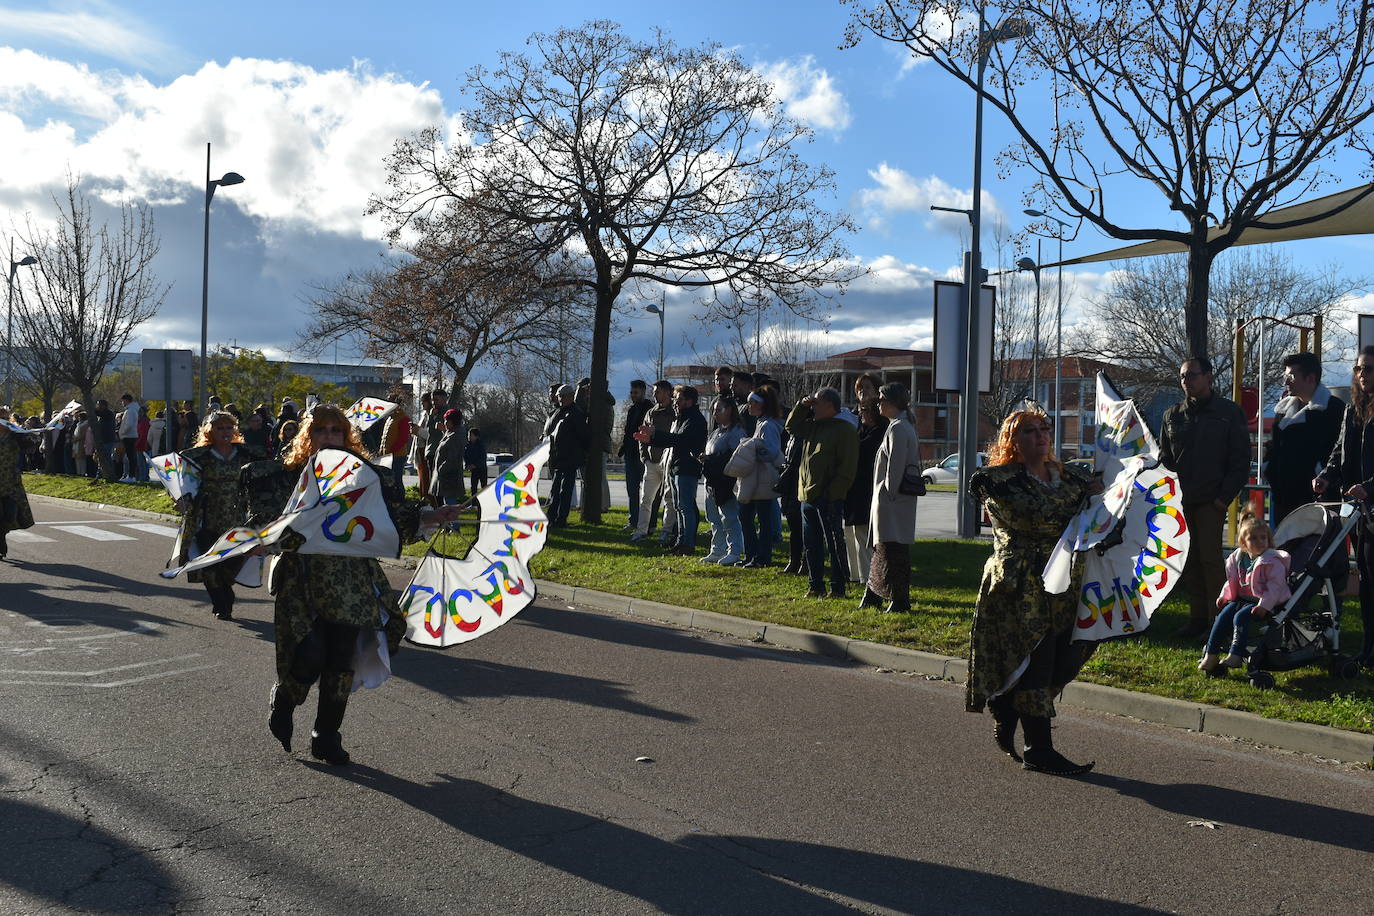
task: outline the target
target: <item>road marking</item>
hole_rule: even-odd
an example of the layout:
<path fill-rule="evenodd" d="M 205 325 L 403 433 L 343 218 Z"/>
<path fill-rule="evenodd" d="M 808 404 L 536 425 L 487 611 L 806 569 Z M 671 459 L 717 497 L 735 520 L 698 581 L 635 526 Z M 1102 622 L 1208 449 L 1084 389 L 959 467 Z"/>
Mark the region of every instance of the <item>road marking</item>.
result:
<path fill-rule="evenodd" d="M 55 539 L 23 530 L 17 530 L 7 533 L 8 540 L 21 543 L 31 543 L 54 542 Z"/>
<path fill-rule="evenodd" d="M 120 541 L 137 540 L 134 537 L 114 532 L 81 525 L 57 525 L 54 529 L 98 541 Z"/>
<path fill-rule="evenodd" d="M 186 661 L 201 657 L 200 652 L 191 654 L 117 666 L 89 671 L 60 671 L 25 669 L 0 668 L 0 674 L 14 674 L 36 676 L 96 677 L 116 672 L 126 671 L 151 666 Z"/>
<path fill-rule="evenodd" d="M 64 686 L 102 688 L 112 688 L 126 686 L 157 679 L 219 667 L 219 662 L 163 672 L 158 672 L 116 681 L 101 682 L 79 681 L 23 680 L 18 679 L 0 680 L 0 685 L 33 685 L 49 687 L 56 686 Z"/>
<path fill-rule="evenodd" d="M 101 519 L 71 520 L 51 521 L 39 521 L 35 523 L 38 525 L 47 525 L 52 526 L 90 524 L 111 524 L 118 523 L 122 520 L 118 518 L 103 518 Z"/>
<path fill-rule="evenodd" d="M 178 532 L 178 528 L 150 523 L 121 523 L 121 527 L 171 538 L 177 537 Z"/>

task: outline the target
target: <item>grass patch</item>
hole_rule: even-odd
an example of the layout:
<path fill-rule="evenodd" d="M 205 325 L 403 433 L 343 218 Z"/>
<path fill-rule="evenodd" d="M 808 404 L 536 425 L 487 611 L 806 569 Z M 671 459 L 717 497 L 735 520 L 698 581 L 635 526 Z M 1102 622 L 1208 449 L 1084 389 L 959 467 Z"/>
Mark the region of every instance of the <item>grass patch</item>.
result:
<path fill-rule="evenodd" d="M 968 636 L 982 567 L 992 548 L 985 541 L 921 540 L 913 547 L 913 613 L 887 615 L 858 609 L 858 587 L 848 600 L 803 598 L 808 583 L 800 577 L 784 576 L 778 569 L 750 570 L 703 565 L 695 559 L 666 556 L 653 540 L 631 545 L 622 529 L 628 516 L 625 509 L 611 509 L 597 526 L 577 523 L 553 534 L 533 565 L 536 576 L 556 582 L 871 641 L 963 657 L 968 656 Z M 1197 640 L 1176 640 L 1169 635 L 1186 620 L 1187 610 L 1183 599 L 1170 599 L 1157 612 L 1144 636 L 1104 643 L 1083 670 L 1082 680 L 1251 712 L 1270 717 L 1374 733 L 1374 683 L 1368 676 L 1344 682 L 1317 668 L 1275 673 L 1276 688 L 1267 692 L 1254 689 L 1241 677 L 1205 678 L 1195 668 L 1201 650 Z M 25 473 L 27 492 L 170 513 L 171 505 L 160 485 L 94 483 L 83 478 Z M 1342 637 L 1348 652 L 1362 636 L 1356 600 L 1347 599 Z M 461 555 L 472 540 L 476 511 L 464 514 L 461 535 L 446 538 L 443 551 Z M 428 544 L 420 543 L 405 547 L 405 555 L 423 556 Z"/>

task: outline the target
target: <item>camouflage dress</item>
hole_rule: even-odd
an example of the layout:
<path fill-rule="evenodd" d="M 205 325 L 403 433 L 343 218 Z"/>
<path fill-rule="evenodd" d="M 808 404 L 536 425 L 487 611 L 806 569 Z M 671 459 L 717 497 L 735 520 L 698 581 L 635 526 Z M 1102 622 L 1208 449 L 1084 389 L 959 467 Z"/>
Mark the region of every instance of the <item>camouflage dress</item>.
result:
<path fill-rule="evenodd" d="M 190 557 L 199 556 L 209 543 L 197 544 L 197 535 L 204 543 L 217 539 L 230 529 L 243 526 L 248 520 L 248 506 L 239 480 L 246 465 L 263 458 L 263 452 L 243 443 L 236 443 L 234 452 L 227 459 L 215 456 L 212 446 L 198 446 L 182 451 L 182 457 L 191 461 L 200 469 L 201 479 L 199 490 L 182 522 L 179 564 L 184 564 Z M 233 559 L 187 574 L 188 581 L 204 583 L 208 589 L 231 588 L 243 564 L 243 559 Z"/>
<path fill-rule="evenodd" d="M 19 460 L 21 445 L 18 434 L 5 429 L 0 431 L 0 534 L 6 534 L 10 531 L 30 528 L 35 524 L 27 498 L 19 468 Z"/>
<path fill-rule="evenodd" d="M 1046 594 L 1041 573 L 1058 539 L 1087 496 L 1091 478 L 1081 470 L 1066 465 L 1056 484 L 1047 484 L 1031 476 L 1020 462 L 984 468 L 973 475 L 970 489 L 984 503 L 994 524 L 994 551 L 985 566 L 972 629 L 969 676 L 967 686 L 967 710 L 979 713 L 992 697 L 1009 690 L 1015 709 L 1023 715 L 1054 717 L 1054 698 L 1075 675 L 1093 646 L 1068 642 L 1075 619 L 1082 570 L 1076 567 L 1070 588 L 1060 596 Z M 1034 652 L 1053 655 L 1044 661 L 1052 670 L 1048 686 L 1029 689 L 1011 683 Z"/>
<path fill-rule="evenodd" d="M 396 652 L 407 628 L 395 594 L 377 558 L 302 554 L 295 551 L 305 539 L 293 531 L 279 542 L 282 552 L 274 560 L 270 583 L 275 598 L 274 613 L 277 680 L 295 706 L 305 702 L 310 686 L 291 676 L 299 646 L 310 634 L 317 618 L 327 622 L 374 630 L 383 628 L 383 612 L 387 617 L 385 632 L 390 651 Z M 388 510 L 403 543 L 417 540 L 422 503 L 407 500 L 387 470 L 375 468 L 381 480 Z M 262 462 L 249 470 L 255 492 L 273 491 L 282 499 L 276 513 L 261 519 L 256 511 L 254 520 L 268 520 L 280 512 L 299 474 L 280 467 L 274 482 L 268 467 L 276 462 Z M 345 702 L 353 687 L 350 672 L 341 676 L 320 678 L 321 700 L 327 691 L 333 699 Z"/>

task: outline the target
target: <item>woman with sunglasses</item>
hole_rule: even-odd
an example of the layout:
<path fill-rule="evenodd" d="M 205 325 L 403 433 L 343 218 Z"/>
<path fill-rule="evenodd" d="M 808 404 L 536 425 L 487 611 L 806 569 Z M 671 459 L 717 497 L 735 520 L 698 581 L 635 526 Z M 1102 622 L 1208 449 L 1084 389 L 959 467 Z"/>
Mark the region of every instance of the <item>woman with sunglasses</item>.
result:
<path fill-rule="evenodd" d="M 240 486 L 240 477 L 245 466 L 266 456 L 262 450 L 245 444 L 235 417 L 226 411 L 217 411 L 209 414 L 201 425 L 194 445 L 181 452 L 181 456 L 199 468 L 201 477 L 199 489 L 195 496 L 181 496 L 175 507 L 183 515 L 178 565 L 209 550 L 226 531 L 244 525 L 248 509 L 245 495 Z M 233 588 L 244 561 L 241 557 L 188 573 L 189 582 L 202 582 L 209 596 L 214 617 L 221 620 L 231 620 L 235 598 Z"/>
<path fill-rule="evenodd" d="M 304 540 L 294 533 L 278 543 L 282 551 L 273 567 L 271 586 L 275 599 L 276 662 L 277 680 L 271 694 L 270 731 L 290 752 L 295 708 L 305 702 L 312 683 L 319 682 L 317 709 L 311 744 L 311 756 L 334 765 L 348 764 L 350 755 L 342 748 L 340 730 L 353 684 L 353 664 L 361 632 L 384 629 L 391 654 L 396 652 L 407 628 L 392 589 L 376 557 L 301 554 L 295 550 Z M 319 405 L 306 417 L 281 463 L 293 483 L 304 465 L 322 448 L 345 449 L 367 457 L 356 431 L 341 409 L 331 405 Z M 418 501 L 407 501 L 390 473 L 376 468 L 389 513 L 403 541 L 416 540 L 420 529 L 446 523 L 457 517 L 458 506 L 429 509 Z"/>

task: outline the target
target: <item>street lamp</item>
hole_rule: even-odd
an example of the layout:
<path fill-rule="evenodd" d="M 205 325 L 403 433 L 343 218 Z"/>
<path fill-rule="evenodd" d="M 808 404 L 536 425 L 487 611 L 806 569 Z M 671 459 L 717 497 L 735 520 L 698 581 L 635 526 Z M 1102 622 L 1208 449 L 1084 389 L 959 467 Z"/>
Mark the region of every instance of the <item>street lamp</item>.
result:
<path fill-rule="evenodd" d="M 1040 345 L 1041 313 L 1041 261 L 1040 242 L 1037 238 L 1037 258 L 1021 257 L 1015 263 L 1019 270 L 1033 272 L 1035 287 L 1035 299 L 1032 360 L 1030 378 L 1030 399 L 1038 402 L 1038 360 Z"/>
<path fill-rule="evenodd" d="M 207 354 L 209 222 L 210 205 L 216 188 L 220 186 L 230 186 L 243 183 L 245 179 L 237 172 L 227 172 L 219 180 L 210 180 L 210 162 L 211 144 L 207 142 L 205 206 L 204 210 L 204 235 L 201 336 L 199 385 L 197 392 L 197 412 L 204 410 L 206 403 L 206 378 L 208 369 Z"/>
<path fill-rule="evenodd" d="M 1061 230 L 1056 236 L 1058 242 L 1057 267 L 1057 283 L 1058 287 L 1057 300 L 1056 321 L 1054 410 L 1054 447 L 1056 456 L 1061 456 L 1061 423 L 1062 409 L 1061 405 L 1062 363 L 1063 257 L 1064 230 L 1070 229 L 1070 224 L 1048 213 L 1034 209 L 1024 209 L 1024 213 L 1029 216 L 1051 220 L 1058 224 Z"/>
<path fill-rule="evenodd" d="M 984 7 L 979 4 L 979 35 L 976 86 L 975 127 L 972 196 L 969 217 L 971 224 L 971 244 L 964 273 L 965 373 L 960 395 L 960 454 L 958 534 L 961 538 L 976 537 L 979 521 L 979 507 L 971 492 L 970 479 L 977 470 L 978 434 L 978 415 L 977 402 L 980 390 L 979 343 L 981 323 L 979 319 L 981 288 L 984 277 L 980 249 L 982 177 L 981 170 L 985 70 L 991 48 L 998 42 L 1027 37 L 1033 33 L 1033 26 L 1023 19 L 1011 18 L 992 28 L 987 25 Z"/>
<path fill-rule="evenodd" d="M 658 364 L 658 380 L 664 379 L 664 351 L 666 312 L 666 293 L 661 296 L 661 301 L 659 305 L 648 305 L 644 307 L 645 311 L 658 316 L 660 325 L 660 342 Z"/>
<path fill-rule="evenodd" d="M 6 374 L 5 403 L 7 407 L 13 405 L 12 341 L 13 309 L 13 291 L 14 281 L 18 267 L 23 266 L 30 266 L 37 263 L 37 258 L 31 255 L 25 257 L 18 261 L 13 260 L 13 238 L 10 239 L 9 264 L 7 287 L 7 322 L 6 345 Z"/>

